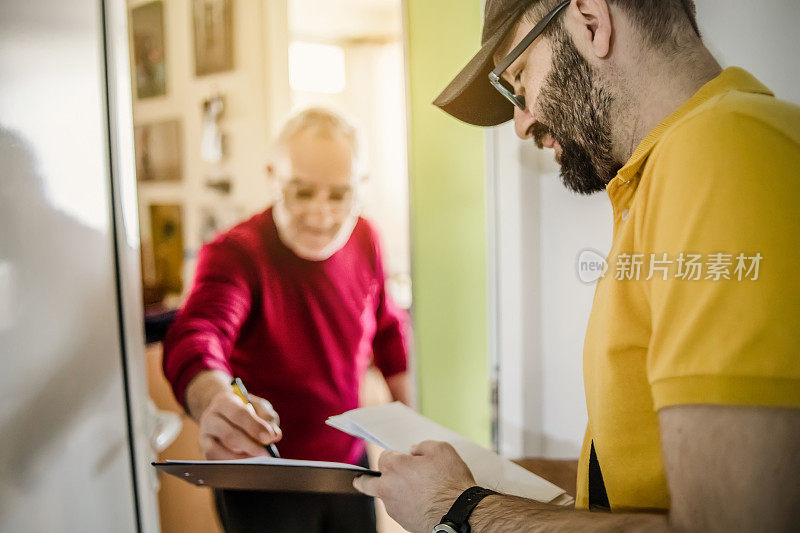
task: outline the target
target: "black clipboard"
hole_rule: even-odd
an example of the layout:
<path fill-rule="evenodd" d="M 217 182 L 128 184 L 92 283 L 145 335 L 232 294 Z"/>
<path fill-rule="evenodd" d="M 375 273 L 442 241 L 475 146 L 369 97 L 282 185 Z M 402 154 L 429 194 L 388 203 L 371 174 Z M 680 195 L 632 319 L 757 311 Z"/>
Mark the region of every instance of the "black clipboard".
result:
<path fill-rule="evenodd" d="M 318 493 L 339 494 L 360 494 L 352 485 L 353 479 L 361 475 L 380 476 L 380 472 L 358 468 L 334 467 L 319 467 L 249 463 L 228 463 L 190 462 L 155 462 L 151 464 L 159 470 L 198 486 L 222 489 L 231 489 L 282 492 Z"/>

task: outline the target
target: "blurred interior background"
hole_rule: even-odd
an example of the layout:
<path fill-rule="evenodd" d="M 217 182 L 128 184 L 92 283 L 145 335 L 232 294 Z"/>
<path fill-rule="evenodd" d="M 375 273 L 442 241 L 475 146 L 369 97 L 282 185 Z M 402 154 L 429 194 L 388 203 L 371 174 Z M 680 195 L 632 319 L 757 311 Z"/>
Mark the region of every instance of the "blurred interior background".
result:
<path fill-rule="evenodd" d="M 270 145 L 279 125 L 294 109 L 324 104 L 349 115 L 361 128 L 368 155 L 365 214 L 377 223 L 385 240 L 394 294 L 406 309 L 410 306 L 410 256 L 409 252 L 406 106 L 401 12 L 398 0 L 375 0 L 258 2 L 172 0 L 165 2 L 129 1 L 132 80 L 135 88 L 133 106 L 145 305 L 171 309 L 190 281 L 198 248 L 220 231 L 270 205 L 276 193 L 266 176 Z M 218 54 L 223 60 L 205 66 L 209 54 Z M 164 225 L 170 226 L 169 241 L 165 240 Z"/>
<path fill-rule="evenodd" d="M 147 350 L 148 386 L 157 409 L 180 416 L 181 429 L 174 442 L 159 454 L 159 459 L 203 458 L 197 443 L 197 426 L 174 399 L 161 370 L 161 336 L 191 287 L 198 249 L 221 231 L 265 209 L 277 198 L 278 190 L 266 175 L 273 140 L 281 123 L 296 109 L 322 105 L 346 114 L 359 127 L 366 155 L 365 182 L 361 192 L 365 216 L 376 224 L 382 237 L 391 296 L 407 311 L 411 306 L 405 67 L 400 0 L 288 0 L 284 2 L 217 0 L 128 1 L 130 57 L 143 292 L 146 324 L 151 332 Z M 163 476 L 158 494 L 162 531 L 220 531 L 210 492 Z M 386 387 L 372 369 L 364 392 L 364 404 L 388 401 Z M 383 514 L 382 530 L 389 527 Z"/>

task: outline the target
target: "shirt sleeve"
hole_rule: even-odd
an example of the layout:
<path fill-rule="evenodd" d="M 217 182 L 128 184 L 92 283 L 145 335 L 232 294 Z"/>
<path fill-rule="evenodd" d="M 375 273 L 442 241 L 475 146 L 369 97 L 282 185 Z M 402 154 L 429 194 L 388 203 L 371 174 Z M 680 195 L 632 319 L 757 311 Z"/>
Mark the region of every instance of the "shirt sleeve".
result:
<path fill-rule="evenodd" d="M 376 311 L 377 330 L 372 345 L 373 349 L 374 363 L 385 378 L 407 371 L 407 360 L 411 337 L 409 319 L 407 313 L 396 305 L 386 289 L 386 280 L 384 263 L 377 232 L 372 230 L 372 238 L 378 282 L 378 303 Z"/>
<path fill-rule="evenodd" d="M 667 406 L 692 403 L 800 407 L 800 276 L 800 243 L 797 224 L 800 219 L 800 148 L 784 134 L 752 116 L 730 113 L 720 116 L 697 116 L 664 139 L 649 163 L 656 170 L 649 178 L 649 204 L 640 207 L 640 248 L 662 260 L 664 253 L 674 263 L 666 280 L 658 273 L 644 285 L 651 308 L 651 340 L 648 349 L 647 370 L 656 409 Z M 689 275 L 686 260 L 699 255 L 702 269 L 698 280 Z"/>
<path fill-rule="evenodd" d="M 163 344 L 163 370 L 172 387 L 176 399 L 185 407 L 185 393 L 187 385 L 198 372 L 205 370 L 219 370 L 230 373 L 229 357 L 236 338 L 249 312 L 252 299 L 252 281 L 245 255 L 227 241 L 216 241 L 202 247 L 199 253 L 194 282 L 190 295 L 167 334 Z"/>

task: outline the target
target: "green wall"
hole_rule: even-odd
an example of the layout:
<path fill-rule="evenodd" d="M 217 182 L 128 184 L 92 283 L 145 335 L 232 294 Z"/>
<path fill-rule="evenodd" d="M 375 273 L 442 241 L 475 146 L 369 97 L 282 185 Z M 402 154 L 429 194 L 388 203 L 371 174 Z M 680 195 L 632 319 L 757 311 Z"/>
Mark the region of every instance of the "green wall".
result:
<path fill-rule="evenodd" d="M 490 408 L 487 317 L 486 242 L 483 132 L 460 122 L 430 104 L 478 48 L 481 28 L 481 6 L 479 0 L 406 0 L 409 68 L 410 137 L 409 141 L 412 250 L 412 267 L 414 283 L 414 322 L 419 406 L 423 414 L 486 446 L 490 443 Z"/>

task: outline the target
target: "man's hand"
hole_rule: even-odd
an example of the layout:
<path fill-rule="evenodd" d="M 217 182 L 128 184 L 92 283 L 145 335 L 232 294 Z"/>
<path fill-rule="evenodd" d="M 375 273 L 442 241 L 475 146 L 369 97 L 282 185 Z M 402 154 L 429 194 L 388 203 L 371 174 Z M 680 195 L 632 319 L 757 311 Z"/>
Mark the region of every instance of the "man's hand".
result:
<path fill-rule="evenodd" d="M 504 531 L 644 531 L 651 533 L 666 531 L 795 531 L 799 522 L 796 502 L 800 500 L 800 486 L 796 479 L 800 466 L 800 409 L 706 405 L 682 405 L 660 409 L 659 415 L 665 467 L 671 498 L 669 515 L 655 512 L 623 513 L 592 513 L 507 495 L 485 497 L 470 517 L 471 530 L 476 533 Z M 379 466 L 382 476 L 378 478 L 359 477 L 353 482 L 358 490 L 383 499 L 390 515 L 410 531 L 428 533 L 461 492 L 475 483 L 468 469 L 449 444 L 426 442 L 414 448 L 411 456 L 389 452 L 382 454 Z"/>
<path fill-rule="evenodd" d="M 230 376 L 218 371 L 201 372 L 187 387 L 187 404 L 192 415 L 198 420 L 200 428 L 199 444 L 206 458 L 210 460 L 238 459 L 267 454 L 264 445 L 280 441 L 282 434 L 279 425 L 279 417 L 267 400 L 250 394 L 249 399 L 252 405 L 247 405 L 231 391 Z"/>
<path fill-rule="evenodd" d="M 412 447 L 410 455 L 389 451 L 383 452 L 379 459 L 378 468 L 381 473 L 381 477 L 361 476 L 354 480 L 355 488 L 366 494 L 380 498 L 384 502 L 388 514 L 409 531 L 429 533 L 447 511 L 459 495 L 468 488 L 475 485 L 475 481 L 469 469 L 451 445 L 443 442 L 426 441 Z"/>

